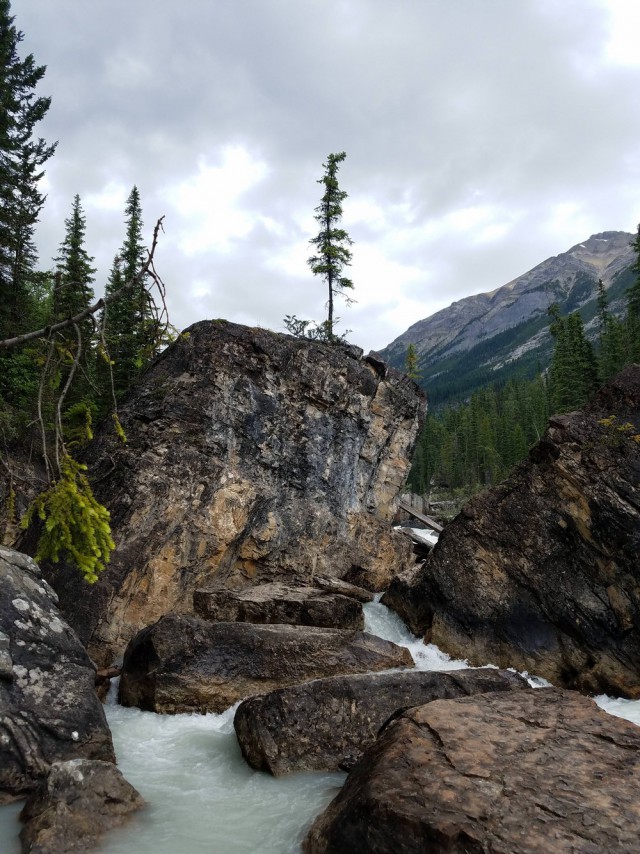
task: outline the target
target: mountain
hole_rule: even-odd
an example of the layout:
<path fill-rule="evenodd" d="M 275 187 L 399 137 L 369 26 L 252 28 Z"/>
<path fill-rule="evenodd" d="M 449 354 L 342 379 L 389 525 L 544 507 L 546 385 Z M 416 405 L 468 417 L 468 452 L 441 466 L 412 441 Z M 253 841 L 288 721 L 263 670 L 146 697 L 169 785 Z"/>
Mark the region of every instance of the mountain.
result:
<path fill-rule="evenodd" d="M 528 272 L 495 290 L 465 298 L 427 318 L 415 323 L 380 353 L 392 365 L 402 369 L 409 344 L 414 343 L 421 375 L 420 383 L 428 392 L 431 406 L 465 399 L 478 387 L 515 377 L 529 377 L 548 364 L 552 350 L 547 311 L 551 303 L 558 302 L 562 315 L 580 310 L 589 336 L 597 335 L 596 281 L 601 277 L 607 290 L 611 311 L 620 314 L 624 309 L 624 292 L 634 279 L 630 268 L 636 256 L 630 244 L 634 235 L 617 230 L 594 235 L 566 252 L 546 260 Z"/>

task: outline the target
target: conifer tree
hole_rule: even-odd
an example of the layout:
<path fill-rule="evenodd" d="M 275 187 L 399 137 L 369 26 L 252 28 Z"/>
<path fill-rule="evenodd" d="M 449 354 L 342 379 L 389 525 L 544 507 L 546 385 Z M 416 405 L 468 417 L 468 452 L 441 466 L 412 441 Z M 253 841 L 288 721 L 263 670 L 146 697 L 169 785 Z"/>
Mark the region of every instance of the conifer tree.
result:
<path fill-rule="evenodd" d="M 627 291 L 627 308 L 626 325 L 628 344 L 628 355 L 627 357 L 629 361 L 640 360 L 640 223 L 637 229 L 637 233 L 632 245 L 636 252 L 636 260 L 632 268 L 636 275 L 635 281 Z"/>
<path fill-rule="evenodd" d="M 126 233 L 123 245 L 114 262 L 106 288 L 107 296 L 116 292 L 127 282 L 135 281 L 134 286 L 110 306 L 106 320 L 106 339 L 109 357 L 112 362 L 114 387 L 117 397 L 123 393 L 144 366 L 155 354 L 155 337 L 150 329 L 155 330 L 148 291 L 145 287 L 145 281 L 139 276 L 145 261 L 145 249 L 142 237 L 142 215 L 139 190 L 134 185 L 127 200 L 125 211 Z"/>
<path fill-rule="evenodd" d="M 330 154 L 324 166 L 325 173 L 318 183 L 323 184 L 325 191 L 320 203 L 315 209 L 315 218 L 321 227 L 320 233 L 309 241 L 316 249 L 316 253 L 307 260 L 313 274 L 323 277 L 328 288 L 327 319 L 324 324 L 326 331 L 326 340 L 335 341 L 334 327 L 336 322 L 334 316 L 334 299 L 336 295 L 343 295 L 348 305 L 353 301 L 345 292 L 354 288 L 353 281 L 342 274 L 343 268 L 351 263 L 352 253 L 349 247 L 353 242 L 346 231 L 338 226 L 342 216 L 342 203 L 347 196 L 346 192 L 340 189 L 337 178 L 339 167 L 346 157 L 346 153 Z"/>
<path fill-rule="evenodd" d="M 53 308 L 54 322 L 73 316 L 89 306 L 94 298 L 93 284 L 96 270 L 92 265 L 94 260 L 88 253 L 85 247 L 86 221 L 82 207 L 80 197 L 76 194 L 73 200 L 71 214 L 65 221 L 65 235 L 56 258 L 57 278 L 54 291 Z"/>
<path fill-rule="evenodd" d="M 416 381 L 420 378 L 421 374 L 418 367 L 418 354 L 414 343 L 409 343 L 405 357 L 405 372 L 407 376 Z"/>
<path fill-rule="evenodd" d="M 45 197 L 38 191 L 38 183 L 43 174 L 42 167 L 55 151 L 55 145 L 47 145 L 43 139 L 34 137 L 35 126 L 45 117 L 50 105 L 50 98 L 35 96 L 35 88 L 45 74 L 46 66 L 37 66 L 32 54 L 23 59 L 18 56 L 18 47 L 24 35 L 16 29 L 8 0 L 0 0 L 0 338 L 28 329 L 31 319 L 30 304 L 32 295 L 30 288 L 36 262 L 34 231 Z"/>
<path fill-rule="evenodd" d="M 607 296 L 603 281 L 599 279 L 597 285 L 597 299 L 599 323 L 599 343 L 598 364 L 600 378 L 604 381 L 608 380 L 623 367 L 626 358 L 624 342 L 625 332 L 623 324 L 613 315 L 609 312 Z"/>

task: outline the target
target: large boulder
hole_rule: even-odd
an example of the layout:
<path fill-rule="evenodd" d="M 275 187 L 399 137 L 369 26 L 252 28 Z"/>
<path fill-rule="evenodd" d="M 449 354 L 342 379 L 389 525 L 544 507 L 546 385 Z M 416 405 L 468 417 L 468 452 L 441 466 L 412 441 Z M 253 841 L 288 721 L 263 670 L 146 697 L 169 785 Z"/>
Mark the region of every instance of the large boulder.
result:
<path fill-rule="evenodd" d="M 491 663 L 537 674 L 559 685 L 595 693 L 605 692 L 640 698 L 640 366 L 631 366 L 601 390 L 585 410 L 552 419 L 544 437 L 504 483 L 474 498 L 445 530 L 427 563 L 393 582 L 383 601 L 396 610 L 414 630 L 456 657 L 465 657 L 472 663 Z"/>
<path fill-rule="evenodd" d="M 381 726 L 398 710 L 439 699 L 448 699 L 490 691 L 516 690 L 529 687 L 527 681 L 516 673 L 486 668 L 439 672 L 412 671 L 342 676 L 320 679 L 281 689 L 245 700 L 236 710 L 234 726 L 243 755 L 252 768 L 269 771 L 275 776 L 303 770 L 321 770 L 326 771 L 349 770 L 375 740 Z"/>
<path fill-rule="evenodd" d="M 103 835 L 126 821 L 132 813 L 145 805 L 142 797 L 124 778 L 116 766 L 111 763 L 84 759 L 53 763 L 47 777 L 27 801 L 20 815 L 25 825 L 20 834 L 23 852 L 30 854 L 55 854 L 94 851 Z"/>
<path fill-rule="evenodd" d="M 120 684 L 120 703 L 162 713 L 199 712 L 221 712 L 243 698 L 295 683 L 325 676 L 412 666 L 413 662 L 407 650 L 363 632 L 287 625 L 255 625 L 247 623 L 215 623 L 184 615 L 168 615 L 134 636 L 125 653 Z"/>
<path fill-rule="evenodd" d="M 63 620 L 56 606 L 56 595 L 41 575 L 37 564 L 27 556 L 0 545 L 0 804 L 22 796 L 33 790 L 47 774 L 52 762 L 78 757 L 115 761 L 111 737 L 102 706 L 94 690 L 95 669 L 78 638 Z"/>
<path fill-rule="evenodd" d="M 411 545 L 390 528 L 425 408 L 424 397 L 414 382 L 354 347 L 324 344 L 220 321 L 196 323 L 160 356 L 118 406 L 127 441 L 124 445 L 108 423 L 98 431 L 86 454 L 96 496 L 109 509 L 117 546 L 108 569 L 90 591 L 79 597 L 76 574 L 60 566 L 51 568 L 50 580 L 60 595 L 63 610 L 99 665 L 110 664 L 136 632 L 169 611 L 192 613 L 193 590 L 213 586 L 234 589 L 275 581 L 308 585 L 316 574 L 337 576 L 374 590 L 384 590 L 392 577 L 412 563 Z"/>
<path fill-rule="evenodd" d="M 308 586 L 295 587 L 279 582 L 275 582 L 238 591 L 222 589 L 195 590 L 193 602 L 195 614 L 205 619 L 226 622 L 247 622 L 259 624 L 287 624 L 364 630 L 364 615 L 361 603 L 355 599 Z"/>
<path fill-rule="evenodd" d="M 531 689 L 523 691 L 483 694 L 459 700 L 440 700 L 409 710 L 390 723 L 347 778 L 345 786 L 310 830 L 303 849 L 309 854 L 349 854 L 356 850 L 372 854 L 461 854 L 491 852 L 510 854 L 552 854 L 566 852 L 621 854 L 637 850 L 640 833 L 640 727 L 604 713 L 587 697 L 558 689 Z"/>

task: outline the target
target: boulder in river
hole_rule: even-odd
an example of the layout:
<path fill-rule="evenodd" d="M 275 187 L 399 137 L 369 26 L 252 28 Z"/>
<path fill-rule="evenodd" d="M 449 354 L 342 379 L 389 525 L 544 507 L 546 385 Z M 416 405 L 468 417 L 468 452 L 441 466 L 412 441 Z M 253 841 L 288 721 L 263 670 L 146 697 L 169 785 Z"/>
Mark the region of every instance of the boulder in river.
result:
<path fill-rule="evenodd" d="M 435 549 L 421 568 L 413 569 L 393 581 L 383 601 L 399 613 L 413 630 L 455 657 L 529 671 L 560 685 L 590 693 L 608 693 L 640 699 L 640 366 L 630 366 L 600 390 L 584 410 L 552 418 L 546 434 L 505 482 L 473 498 L 445 529 Z"/>
<path fill-rule="evenodd" d="M 275 582 L 239 590 L 213 589 L 195 590 L 193 599 L 195 614 L 203 619 L 225 622 L 248 622 L 256 624 L 287 624 L 364 630 L 364 616 L 361 603 L 353 598 L 309 586 L 293 587 L 280 582 Z"/>
<path fill-rule="evenodd" d="M 349 770 L 375 740 L 381 726 L 398 710 L 439 699 L 452 698 L 490 691 L 508 691 L 528 688 L 528 682 L 516 673 L 487 668 L 438 672 L 407 671 L 403 672 L 362 674 L 324 678 L 280 689 L 242 701 L 236 712 L 234 726 L 243 755 L 252 768 L 269 771 L 275 776 L 303 770 Z"/>
<path fill-rule="evenodd" d="M 28 799 L 19 817 L 25 825 L 20 834 L 23 852 L 30 854 L 60 854 L 64 852 L 84 852 L 96 850 L 98 841 L 105 833 L 126 821 L 132 813 L 144 806 L 144 801 L 135 788 L 128 783 L 114 764 L 95 760 L 75 759 L 53 764 L 46 778 Z"/>
<path fill-rule="evenodd" d="M 125 653 L 120 684 L 120 703 L 162 713 L 199 712 L 221 712 L 243 698 L 307 680 L 332 675 L 413 666 L 408 650 L 364 632 L 288 625 L 255 625 L 247 623 L 215 623 L 184 615 L 168 615 L 132 638 Z"/>
<path fill-rule="evenodd" d="M 391 527 L 425 409 L 425 397 L 413 381 L 353 346 L 331 345 L 221 321 L 204 321 L 194 325 L 160 355 L 119 403 L 119 416 L 128 441 L 123 445 L 109 422 L 100 427 L 85 453 L 97 499 L 109 509 L 117 548 L 98 582 L 80 595 L 77 569 L 60 565 L 49 568 L 49 579 L 59 594 L 63 611 L 99 667 L 113 663 L 135 633 L 168 612 L 192 613 L 193 591 L 212 586 L 238 589 L 274 581 L 309 585 L 316 574 L 340 577 L 373 590 L 384 590 L 392 577 L 412 564 L 411 545 Z"/>
<path fill-rule="evenodd" d="M 454 854 L 496 852 L 512 854 L 554 854 L 564 852 L 623 854 L 638 850 L 640 831 L 640 727 L 604 713 L 591 700 L 576 693 L 555 689 L 531 689 L 523 691 L 484 694 L 457 700 L 440 700 L 409 710 L 390 723 L 352 771 L 340 793 L 313 825 L 303 846 L 306 854 L 348 854 L 361 850 L 371 854 Z"/>
<path fill-rule="evenodd" d="M 95 669 L 78 638 L 62 618 L 56 606 L 56 595 L 41 575 L 38 565 L 28 556 L 0 545 L 0 803 L 21 797 L 33 790 L 46 775 L 52 762 L 79 757 L 115 762 L 111 736 L 102 707 L 94 690 Z"/>

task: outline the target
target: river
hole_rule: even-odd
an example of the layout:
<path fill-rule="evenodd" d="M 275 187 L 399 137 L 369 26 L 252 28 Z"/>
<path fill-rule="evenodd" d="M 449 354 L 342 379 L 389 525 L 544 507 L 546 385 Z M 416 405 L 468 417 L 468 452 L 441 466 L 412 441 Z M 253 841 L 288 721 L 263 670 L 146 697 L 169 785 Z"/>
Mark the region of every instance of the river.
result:
<path fill-rule="evenodd" d="M 195 854 L 215 852 L 222 854 L 286 854 L 299 851 L 300 843 L 311 821 L 335 795 L 347 775 L 343 774 L 300 773 L 277 779 L 249 768 L 243 760 L 232 727 L 235 706 L 221 714 L 164 716 L 117 706 L 114 689 L 105 710 L 112 731 L 118 764 L 126 778 L 138 789 L 149 805 L 125 826 L 109 835 L 101 851 L 105 854 Z M 453 661 L 433 645 L 426 645 L 411 635 L 402 621 L 378 601 L 365 606 L 367 631 L 409 648 L 419 670 L 442 670 L 466 667 L 465 661 Z M 20 854 L 18 816 L 20 803 L 0 808 L 0 853 Z M 640 702 L 599 696 L 596 701 L 609 712 L 640 724 Z M 534 677 L 530 681 L 535 685 L 546 684 Z"/>

